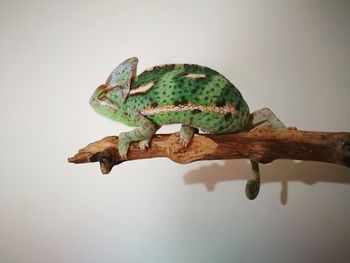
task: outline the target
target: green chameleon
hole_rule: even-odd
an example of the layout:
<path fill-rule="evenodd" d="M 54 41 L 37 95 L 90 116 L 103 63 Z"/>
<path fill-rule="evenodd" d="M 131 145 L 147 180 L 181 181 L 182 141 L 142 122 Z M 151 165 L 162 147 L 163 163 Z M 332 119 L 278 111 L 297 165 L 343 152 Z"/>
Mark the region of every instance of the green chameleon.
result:
<path fill-rule="evenodd" d="M 267 108 L 250 113 L 249 108 L 238 89 L 227 79 L 215 70 L 203 66 L 191 64 L 171 64 L 156 66 L 146 70 L 137 76 L 136 72 L 138 59 L 133 57 L 124 61 L 111 73 L 106 82 L 98 87 L 90 99 L 90 104 L 97 112 L 111 119 L 137 128 L 127 132 L 120 132 L 118 150 L 121 157 L 126 160 L 129 146 L 131 142 L 138 141 L 140 148 L 144 150 L 148 148 L 151 138 L 161 126 L 169 124 L 181 124 L 180 135 L 180 143 L 184 148 L 189 145 L 196 129 L 209 133 L 216 134 L 230 133 L 251 130 L 258 127 L 267 126 L 277 129 L 285 128 L 282 122 Z M 254 175 L 255 179 L 248 182 L 246 188 L 247 197 L 252 200 L 257 196 L 260 185 L 259 165 L 257 161 L 251 160 Z"/>

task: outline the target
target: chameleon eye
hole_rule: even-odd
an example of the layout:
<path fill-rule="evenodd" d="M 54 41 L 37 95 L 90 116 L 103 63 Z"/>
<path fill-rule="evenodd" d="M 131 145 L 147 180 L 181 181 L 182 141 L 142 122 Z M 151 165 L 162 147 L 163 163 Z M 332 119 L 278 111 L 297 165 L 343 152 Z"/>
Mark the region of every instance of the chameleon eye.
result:
<path fill-rule="evenodd" d="M 108 97 L 104 94 L 101 94 L 98 98 L 100 100 L 104 100 Z"/>
<path fill-rule="evenodd" d="M 105 86 L 101 86 L 98 92 L 97 97 L 99 100 L 103 100 L 107 99 L 107 94 L 110 90 L 109 88 Z"/>

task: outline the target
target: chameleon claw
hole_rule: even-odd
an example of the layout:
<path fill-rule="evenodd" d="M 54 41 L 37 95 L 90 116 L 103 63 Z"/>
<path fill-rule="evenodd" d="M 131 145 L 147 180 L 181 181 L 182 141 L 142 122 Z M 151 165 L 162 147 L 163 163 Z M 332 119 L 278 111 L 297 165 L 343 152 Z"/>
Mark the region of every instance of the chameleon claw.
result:
<path fill-rule="evenodd" d="M 147 150 L 149 147 L 149 140 L 145 139 L 147 140 L 143 140 L 139 141 L 139 146 L 141 150 Z"/>
<path fill-rule="evenodd" d="M 124 148 L 119 146 L 118 148 L 118 152 L 121 158 L 121 159 L 126 160 L 127 158 L 127 154 L 128 148 Z"/>
<path fill-rule="evenodd" d="M 122 160 L 126 160 L 127 158 L 127 153 L 120 153 L 119 151 L 119 154 Z"/>
<path fill-rule="evenodd" d="M 120 155 L 122 159 L 126 160 L 127 158 L 127 154 L 129 147 L 130 143 L 126 137 L 126 133 L 124 132 L 120 133 L 119 136 L 118 149 L 119 155 Z"/>
<path fill-rule="evenodd" d="M 190 142 L 190 141 L 185 140 L 184 138 L 180 138 L 180 144 L 182 148 L 187 148 Z"/>
<path fill-rule="evenodd" d="M 186 125 L 182 124 L 180 131 L 180 144 L 182 148 L 187 148 L 191 141 L 193 137 L 195 130 L 193 127 Z"/>

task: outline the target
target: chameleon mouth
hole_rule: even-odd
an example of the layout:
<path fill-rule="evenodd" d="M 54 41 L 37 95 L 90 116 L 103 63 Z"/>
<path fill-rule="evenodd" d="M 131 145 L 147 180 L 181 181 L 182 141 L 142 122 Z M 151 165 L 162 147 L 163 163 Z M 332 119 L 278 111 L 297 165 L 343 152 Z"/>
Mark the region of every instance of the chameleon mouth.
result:
<path fill-rule="evenodd" d="M 107 89 L 106 91 L 107 86 L 105 85 L 100 85 L 96 90 L 89 100 L 89 104 L 93 107 L 94 107 L 98 106 L 100 101 L 108 99 L 107 98 Z"/>

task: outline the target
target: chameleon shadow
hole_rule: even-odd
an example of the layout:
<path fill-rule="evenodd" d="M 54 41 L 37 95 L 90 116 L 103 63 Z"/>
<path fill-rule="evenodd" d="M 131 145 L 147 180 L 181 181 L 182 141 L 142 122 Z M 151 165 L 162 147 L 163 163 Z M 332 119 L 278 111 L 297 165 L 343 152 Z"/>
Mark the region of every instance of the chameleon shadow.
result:
<path fill-rule="evenodd" d="M 285 205 L 287 203 L 288 195 L 288 182 L 302 182 L 306 184 L 311 185 L 321 182 L 350 184 L 350 170 L 349 168 L 333 164 L 318 162 L 309 162 L 285 160 L 278 160 L 268 165 L 260 164 L 261 181 L 262 189 L 259 190 L 263 192 L 263 184 L 270 183 L 281 182 L 281 191 L 280 198 L 281 204 Z M 253 178 L 250 164 L 248 162 L 240 160 L 227 160 L 222 164 L 215 163 L 200 167 L 187 173 L 183 177 L 184 181 L 187 185 L 196 184 L 204 184 L 208 192 L 214 191 L 217 184 L 223 182 L 240 180 L 247 181 Z"/>

